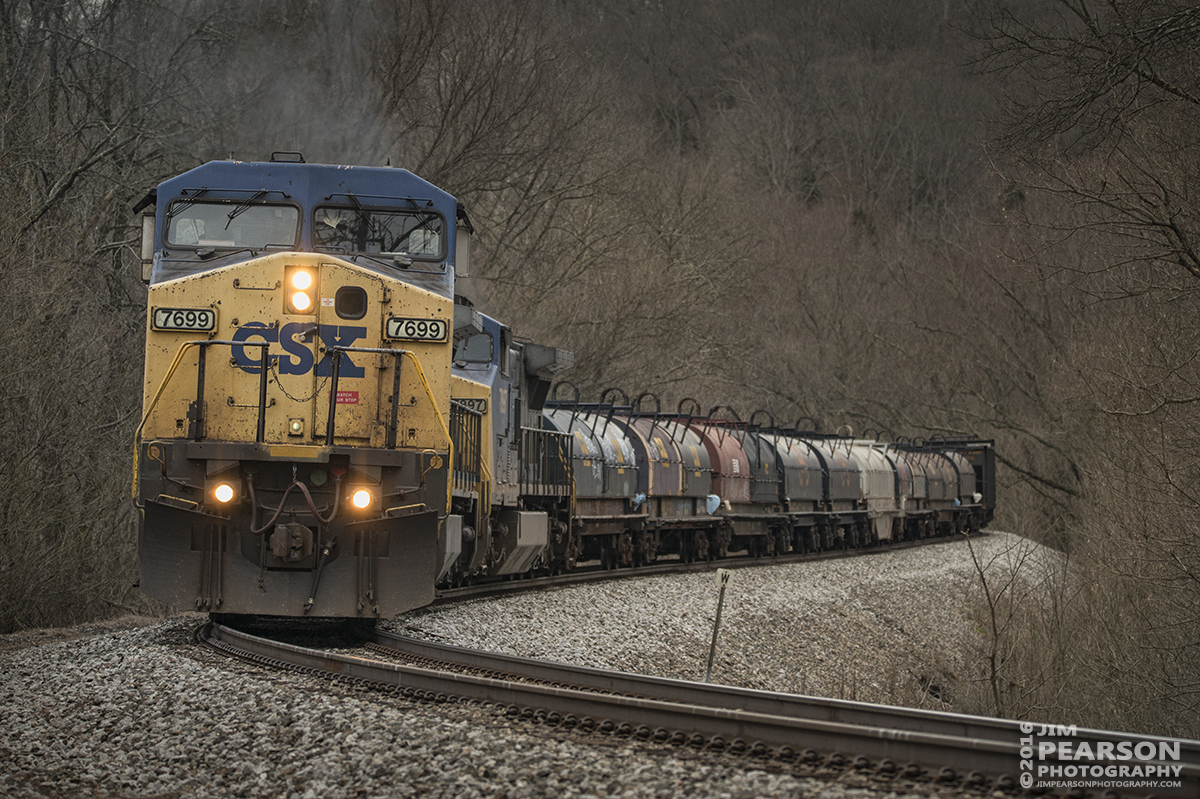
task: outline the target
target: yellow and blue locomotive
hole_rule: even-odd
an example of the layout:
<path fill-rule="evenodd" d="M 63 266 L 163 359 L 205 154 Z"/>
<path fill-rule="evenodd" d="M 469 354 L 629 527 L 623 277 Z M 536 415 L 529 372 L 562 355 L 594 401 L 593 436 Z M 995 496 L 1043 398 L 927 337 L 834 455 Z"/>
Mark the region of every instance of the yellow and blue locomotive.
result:
<path fill-rule="evenodd" d="M 454 274 L 467 268 L 471 227 L 455 198 L 403 169 L 316 165 L 289 154 L 268 162 L 211 162 L 162 183 L 134 211 L 143 213 L 143 278 L 149 283 L 143 413 L 136 440 L 134 500 L 142 512 L 139 546 L 143 592 L 172 604 L 212 612 L 291 616 L 386 617 L 432 601 L 435 581 L 460 559 L 468 570 L 489 560 L 526 567 L 521 538 L 547 543 L 552 515 L 569 515 L 570 475 L 547 469 L 553 487 L 523 485 L 516 469 L 522 418 L 541 410 L 524 395 L 544 394 L 550 372 L 569 363 L 569 354 L 541 347 L 550 360 L 534 369 L 515 366 L 521 348 L 509 331 L 454 300 Z M 530 435 L 525 447 L 556 448 L 559 442 Z M 512 514 L 491 520 L 494 499 L 512 506 Z M 530 510 L 515 510 L 520 491 L 534 491 Z M 462 385 L 462 403 L 451 396 Z"/>

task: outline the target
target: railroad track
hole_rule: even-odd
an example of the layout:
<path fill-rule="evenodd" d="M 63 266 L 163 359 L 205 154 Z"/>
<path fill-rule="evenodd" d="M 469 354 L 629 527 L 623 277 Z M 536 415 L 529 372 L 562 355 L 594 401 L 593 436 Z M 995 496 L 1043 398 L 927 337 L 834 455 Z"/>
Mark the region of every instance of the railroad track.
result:
<path fill-rule="evenodd" d="M 634 675 L 464 649 L 377 631 L 368 645 L 371 657 L 309 648 L 267 639 L 211 622 L 198 630 L 198 638 L 224 653 L 272 666 L 308 671 L 387 688 L 420 700 L 481 702 L 505 707 L 509 715 L 563 728 L 834 769 L 852 769 L 916 780 L 934 780 L 980 790 L 1021 791 L 1023 733 L 1019 722 L 785 694 Z M 1200 742 L 1090 730 L 1076 730 L 1070 741 L 1076 749 L 1084 741 L 1094 750 L 1101 742 L 1113 745 L 1178 745 L 1179 759 L 1155 760 L 1155 767 L 1178 769 L 1179 787 L 1124 787 L 1090 792 L 1096 796 L 1197 797 L 1200 793 Z M 1054 757 L 1034 762 L 1051 768 L 1077 765 Z"/>
<path fill-rule="evenodd" d="M 947 536 L 907 541 L 888 542 L 869 547 L 825 550 L 817 552 L 779 554 L 771 557 L 734 556 L 721 559 L 684 562 L 671 556 L 646 565 L 627 567 L 607 568 L 591 563 L 582 564 L 571 571 L 550 575 L 501 577 L 450 588 L 438 589 L 434 604 L 451 603 L 465 599 L 505 593 L 624 578 L 696 572 L 711 572 L 717 568 L 733 569 L 772 566 L 791 563 L 832 560 L 871 555 L 961 541 L 962 537 Z M 984 538 L 989 534 L 986 530 L 971 534 L 973 538 Z"/>

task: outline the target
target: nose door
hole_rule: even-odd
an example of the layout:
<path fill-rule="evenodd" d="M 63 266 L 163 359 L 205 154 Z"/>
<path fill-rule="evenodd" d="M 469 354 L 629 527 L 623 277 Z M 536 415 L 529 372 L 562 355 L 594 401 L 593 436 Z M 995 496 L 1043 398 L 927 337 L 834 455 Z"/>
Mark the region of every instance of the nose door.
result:
<path fill-rule="evenodd" d="M 317 330 L 306 340 L 315 360 L 311 426 L 317 438 L 326 439 L 331 421 L 335 440 L 346 438 L 370 442 L 370 446 L 383 446 L 386 428 L 379 418 L 380 398 L 390 406 L 396 358 L 376 353 L 346 351 L 339 348 L 381 349 L 380 313 L 382 296 L 379 283 L 338 265 L 326 263 L 321 266 L 317 306 Z M 405 407 L 412 405 L 408 397 L 398 397 L 401 418 Z"/>

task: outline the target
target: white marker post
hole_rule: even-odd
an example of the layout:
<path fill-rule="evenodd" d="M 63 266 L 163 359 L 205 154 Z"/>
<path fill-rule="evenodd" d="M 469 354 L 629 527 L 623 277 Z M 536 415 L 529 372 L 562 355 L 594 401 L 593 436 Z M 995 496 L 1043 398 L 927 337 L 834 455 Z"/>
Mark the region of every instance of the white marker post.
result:
<path fill-rule="evenodd" d="M 705 682 L 711 682 L 711 676 L 723 606 L 725 592 L 731 576 L 731 571 L 726 569 L 717 569 L 716 578 L 719 589 L 718 605 L 715 619 L 712 639 L 706 672 Z"/>

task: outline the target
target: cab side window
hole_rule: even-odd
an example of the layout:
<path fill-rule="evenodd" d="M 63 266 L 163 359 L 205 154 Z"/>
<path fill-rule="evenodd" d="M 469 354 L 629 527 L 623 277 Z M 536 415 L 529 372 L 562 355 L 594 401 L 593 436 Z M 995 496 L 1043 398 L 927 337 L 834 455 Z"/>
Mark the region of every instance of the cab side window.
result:
<path fill-rule="evenodd" d="M 485 331 L 466 338 L 459 340 L 455 354 L 454 361 L 462 363 L 491 364 L 493 360 L 493 339 L 491 334 Z"/>
<path fill-rule="evenodd" d="M 502 376 L 509 377 L 511 373 L 510 357 L 509 353 L 510 335 L 510 331 L 505 328 L 501 328 L 501 338 L 499 355 L 500 361 L 500 369 Z"/>

